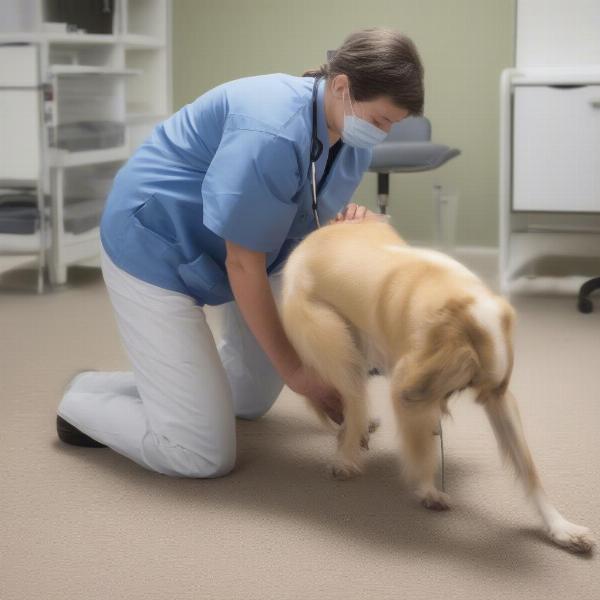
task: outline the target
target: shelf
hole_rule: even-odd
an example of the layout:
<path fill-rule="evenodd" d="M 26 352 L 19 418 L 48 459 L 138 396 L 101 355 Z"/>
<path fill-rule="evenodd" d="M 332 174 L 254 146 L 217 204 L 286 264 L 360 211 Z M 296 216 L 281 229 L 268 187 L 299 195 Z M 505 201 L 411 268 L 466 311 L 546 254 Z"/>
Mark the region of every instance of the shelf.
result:
<path fill-rule="evenodd" d="M 39 261 L 40 233 L 38 231 L 32 234 L 0 234 L 0 271 L 15 268 L 33 261 Z M 62 248 L 68 252 L 70 260 L 76 261 L 83 260 L 87 257 L 94 257 L 96 248 L 99 247 L 99 227 L 97 226 L 84 232 L 77 234 L 65 232 L 62 238 Z M 50 232 L 46 232 L 45 240 L 46 250 L 50 250 L 52 242 Z"/>
<path fill-rule="evenodd" d="M 8 265 L 29 259 L 39 256 L 41 247 L 41 241 L 40 232 L 39 230 L 34 233 L 26 234 L 0 234 L 0 261 Z M 46 250 L 49 250 L 51 246 L 51 234 L 49 230 L 45 234 L 45 242 Z"/>
<path fill-rule="evenodd" d="M 112 34 L 59 33 L 45 32 L 25 32 L 21 33 L 0 33 L 0 44 L 7 43 L 17 43 L 21 42 L 32 43 L 55 43 L 63 45 L 90 45 L 113 44 L 120 43 L 131 49 L 160 49 L 165 47 L 165 42 L 158 38 L 151 36 L 131 33 L 118 35 Z"/>
<path fill-rule="evenodd" d="M 512 279 L 507 283 L 508 292 L 514 294 L 534 294 L 565 295 L 570 296 L 577 295 L 581 286 L 589 280 L 591 276 L 585 275 L 572 275 L 570 276 L 559 276 L 555 277 L 547 276 L 537 276 L 533 277 L 523 276 Z"/>
<path fill-rule="evenodd" d="M 81 233 L 76 234 L 65 232 L 64 246 L 77 246 L 79 245 L 97 241 L 99 238 L 99 227 L 97 226 L 93 228 Z"/>
<path fill-rule="evenodd" d="M 529 225 L 525 231 L 513 231 L 516 233 L 575 233 L 600 234 L 600 228 L 596 227 L 581 226 L 575 225 L 562 225 L 558 226 L 550 225 L 540 225 Z"/>
<path fill-rule="evenodd" d="M 81 45 L 116 44 L 118 37 L 112 34 L 96 34 L 74 33 L 30 32 L 22 33 L 4 33 L 0 34 L 0 44 L 24 42 L 31 43 L 42 43 L 40 42 Z"/>
<path fill-rule="evenodd" d="M 95 228 L 77 235 L 73 234 L 65 234 L 63 241 L 63 246 L 64 258 L 67 264 L 75 264 L 84 261 L 92 261 L 100 256 L 100 248 L 101 250 L 99 227 Z"/>
<path fill-rule="evenodd" d="M 141 75 L 142 71 L 138 69 L 118 69 L 103 67 L 99 67 L 84 65 L 51 65 L 49 68 L 50 75 L 55 76 L 99 75 L 119 76 Z"/>
<path fill-rule="evenodd" d="M 0 274 L 19 268 L 24 268 L 30 266 L 37 266 L 39 262 L 39 254 L 29 254 L 25 255 L 8 255 L 0 256 Z"/>
<path fill-rule="evenodd" d="M 130 154 L 129 148 L 125 146 L 113 148 L 78 152 L 70 152 L 52 147 L 49 152 L 49 162 L 51 167 L 71 167 L 89 165 L 126 160 Z"/>
<path fill-rule="evenodd" d="M 571 232 L 567 233 L 545 232 L 542 236 L 540 232 L 530 232 L 514 231 L 509 234 L 510 248 L 508 263 L 505 272 L 506 279 L 509 281 L 519 274 L 525 266 L 543 258 L 556 256 L 581 258 L 585 257 L 594 258 L 599 256 L 598 248 L 600 247 L 600 234 L 596 233 Z"/>
<path fill-rule="evenodd" d="M 124 34 L 119 37 L 119 42 L 123 43 L 128 49 L 160 49 L 165 47 L 165 42 L 155 37 L 137 34 Z"/>

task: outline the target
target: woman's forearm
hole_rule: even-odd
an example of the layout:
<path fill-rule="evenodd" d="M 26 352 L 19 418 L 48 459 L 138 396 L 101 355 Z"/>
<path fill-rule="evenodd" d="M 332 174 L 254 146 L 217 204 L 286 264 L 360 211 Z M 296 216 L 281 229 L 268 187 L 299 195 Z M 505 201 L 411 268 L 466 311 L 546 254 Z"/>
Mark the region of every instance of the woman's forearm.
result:
<path fill-rule="evenodd" d="M 248 326 L 261 346 L 284 381 L 288 381 L 293 372 L 300 366 L 301 362 L 297 354 L 291 345 L 284 331 L 270 287 L 264 265 L 244 265 L 234 262 L 226 263 L 230 284 L 237 304 Z"/>

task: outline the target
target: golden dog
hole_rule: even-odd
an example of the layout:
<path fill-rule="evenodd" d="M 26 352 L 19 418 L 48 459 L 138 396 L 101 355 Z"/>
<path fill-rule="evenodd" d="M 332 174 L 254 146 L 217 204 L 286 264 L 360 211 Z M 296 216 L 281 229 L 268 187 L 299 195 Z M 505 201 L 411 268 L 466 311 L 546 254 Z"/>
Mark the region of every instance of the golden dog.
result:
<path fill-rule="evenodd" d="M 404 473 L 408 481 L 416 485 L 416 493 L 426 507 L 439 510 L 448 508 L 448 496 L 436 488 L 437 454 L 433 435 L 452 395 L 470 387 L 489 418 L 502 454 L 511 462 L 540 515 L 552 541 L 575 552 L 589 552 L 595 543 L 589 530 L 566 520 L 552 505 L 545 494 L 524 437 L 518 409 L 508 386 L 513 365 L 512 328 L 515 312 L 506 300 L 492 293 L 475 274 L 443 253 L 407 246 L 391 226 L 377 221 L 329 225 L 310 234 L 291 254 L 284 269 L 281 315 L 286 333 L 304 363 L 314 369 L 324 381 L 336 388 L 343 398 L 344 421 L 338 434 L 338 450 L 331 468 L 334 477 L 345 479 L 361 472 L 361 445 L 368 443 L 369 427 L 366 399 L 370 354 L 373 348 L 381 366 L 390 377 L 392 401 L 401 437 Z M 324 412 L 319 415 L 324 422 L 330 422 Z"/>

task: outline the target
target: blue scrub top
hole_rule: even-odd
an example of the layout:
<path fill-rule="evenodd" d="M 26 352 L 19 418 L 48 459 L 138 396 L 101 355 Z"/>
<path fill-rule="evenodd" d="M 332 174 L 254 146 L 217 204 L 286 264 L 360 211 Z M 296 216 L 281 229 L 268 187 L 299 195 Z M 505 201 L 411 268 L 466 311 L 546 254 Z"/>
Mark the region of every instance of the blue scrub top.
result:
<path fill-rule="evenodd" d="M 267 270 L 269 274 L 279 269 L 295 245 L 316 227 L 311 208 L 312 197 L 309 177 L 312 118 L 312 92 L 314 79 L 280 74 L 271 74 L 232 81 L 212 89 L 158 125 L 117 174 L 107 201 L 100 227 L 101 239 L 106 252 L 117 266 L 134 276 L 149 283 L 191 296 L 200 304 L 215 305 L 234 300 L 225 266 L 226 240 L 267 254 Z M 350 200 L 371 160 L 371 150 L 357 149 L 343 144 L 318 194 L 319 218 L 323 224 L 335 216 Z M 321 179 L 327 160 L 329 145 L 324 108 L 325 80 L 319 82 L 318 97 L 317 133 L 324 147 L 317 165 L 317 180 Z"/>

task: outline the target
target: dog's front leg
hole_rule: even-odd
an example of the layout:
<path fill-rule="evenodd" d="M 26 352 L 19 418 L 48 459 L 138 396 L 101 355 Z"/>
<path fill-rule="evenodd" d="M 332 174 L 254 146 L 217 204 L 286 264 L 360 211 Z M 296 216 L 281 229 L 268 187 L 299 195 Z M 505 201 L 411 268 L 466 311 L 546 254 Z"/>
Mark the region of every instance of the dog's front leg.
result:
<path fill-rule="evenodd" d="M 394 404 L 402 445 L 402 464 L 405 478 L 408 482 L 416 484 L 416 494 L 426 508 L 433 510 L 445 510 L 449 508 L 449 496 L 436 488 L 435 480 L 439 465 L 437 450 L 437 438 L 433 434 L 439 429 L 440 411 L 431 407 L 413 406 L 408 406 L 400 399 L 395 399 Z"/>
<path fill-rule="evenodd" d="M 369 424 L 366 403 L 366 388 L 364 379 L 359 383 L 358 378 L 354 386 L 346 386 L 345 394 L 343 391 L 344 405 L 344 420 L 338 433 L 338 447 L 336 455 L 330 467 L 331 474 L 338 479 L 348 479 L 362 473 L 362 460 L 360 456 L 361 447 L 368 449 L 368 432 Z"/>
<path fill-rule="evenodd" d="M 514 467 L 518 476 L 523 483 L 528 495 L 532 500 L 542 519 L 546 530 L 550 538 L 557 544 L 564 547 L 573 552 L 589 552 L 595 544 L 590 531 L 586 528 L 567 521 L 550 502 L 543 489 L 535 466 L 525 439 L 518 408 L 514 396 L 508 390 L 503 397 L 491 398 L 485 402 L 484 406 L 502 453 L 508 458 Z"/>

